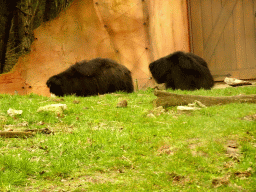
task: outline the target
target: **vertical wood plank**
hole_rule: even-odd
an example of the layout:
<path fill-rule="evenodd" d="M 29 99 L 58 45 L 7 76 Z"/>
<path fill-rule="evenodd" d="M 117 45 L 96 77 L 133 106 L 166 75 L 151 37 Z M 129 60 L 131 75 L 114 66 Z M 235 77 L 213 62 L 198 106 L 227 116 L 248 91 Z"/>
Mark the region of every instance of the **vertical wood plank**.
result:
<path fill-rule="evenodd" d="M 211 0 L 211 10 L 207 4 L 210 0 L 190 0 L 191 25 L 192 45 L 191 49 L 195 54 L 200 53 L 201 47 L 199 47 L 202 42 L 205 42 L 202 55 L 207 61 L 211 70 L 215 76 L 215 80 L 223 80 L 226 74 L 230 74 L 234 77 L 243 79 L 256 78 L 256 16 L 256 0 Z M 211 21 L 213 26 L 211 33 L 206 41 L 209 31 Z M 211 19 L 207 19 L 211 11 Z"/>
<path fill-rule="evenodd" d="M 192 35 L 191 40 L 191 51 L 196 54 L 202 57 L 204 57 L 203 52 L 203 38 L 202 33 L 203 35 L 202 28 L 202 24 L 201 9 L 202 9 L 200 0 L 191 0 L 189 1 L 190 5 L 190 10 L 191 16 L 190 14 L 191 26 Z"/>
<path fill-rule="evenodd" d="M 243 2 L 239 0 L 237 3 L 235 8 L 233 12 L 233 16 L 235 40 L 235 46 L 237 62 L 237 70 L 241 69 L 243 68 L 243 64 L 246 62 L 246 58 L 245 35 L 244 23 L 243 10 Z M 240 78 L 240 77 L 241 76 L 237 77 Z"/>
<path fill-rule="evenodd" d="M 219 71 L 223 71 L 232 70 L 233 66 L 236 66 L 236 58 L 235 51 L 234 46 L 235 48 L 234 35 L 233 18 L 233 14 L 232 14 L 227 23 L 225 27 L 222 35 L 222 39 L 219 41 L 223 42 L 222 55 L 223 61 L 219 67 L 218 66 Z M 223 7 L 225 4 L 227 0 L 221 0 L 221 5 L 219 6 Z M 217 65 L 220 62 L 216 62 Z"/>
<path fill-rule="evenodd" d="M 218 20 L 219 15 L 222 9 L 221 2 L 222 4 L 221 0 L 212 0 L 212 17 L 213 25 L 215 25 L 215 24 Z M 222 65 L 222 62 L 219 62 L 218 58 L 219 56 L 219 51 L 220 53 L 219 49 L 216 49 L 215 53 L 213 54 L 212 58 L 209 62 L 209 65 L 210 69 L 215 70 L 213 71 L 218 71 Z M 212 28 L 213 30 L 213 27 Z"/>
<path fill-rule="evenodd" d="M 218 43 L 222 34 L 226 24 L 231 16 L 234 8 L 238 0 L 234 0 L 230 1 L 226 1 L 223 8 L 222 7 L 222 11 L 221 11 L 217 21 L 214 26 L 212 31 L 209 37 L 205 43 L 204 50 L 205 57 L 206 57 L 208 61 L 210 61 Z"/>
<path fill-rule="evenodd" d="M 213 25 L 212 16 L 212 1 L 210 0 L 201 0 L 201 8 L 202 6 L 201 10 L 202 24 L 204 26 L 202 30 L 203 34 L 203 38 L 204 46 L 207 41 L 207 40 L 209 37 L 212 30 Z"/>
<path fill-rule="evenodd" d="M 255 22 L 254 4 L 253 0 L 244 0 L 243 3 L 244 22 L 245 32 L 245 39 L 246 57 L 246 62 L 244 62 L 244 64 L 243 68 L 250 68 L 256 65 L 255 54 L 256 56 L 255 41 L 256 41 L 255 34 L 254 22 Z"/>
<path fill-rule="evenodd" d="M 228 21 L 224 30 L 224 41 L 225 51 L 224 49 L 225 57 L 225 67 L 222 67 L 226 70 L 235 70 L 236 68 L 236 58 L 235 41 L 233 19 L 233 14 Z"/>
<path fill-rule="evenodd" d="M 254 20 L 255 18 L 254 22 L 255 20 L 254 25 L 254 30 L 256 30 L 256 1 L 254 0 L 253 0 L 254 6 Z"/>

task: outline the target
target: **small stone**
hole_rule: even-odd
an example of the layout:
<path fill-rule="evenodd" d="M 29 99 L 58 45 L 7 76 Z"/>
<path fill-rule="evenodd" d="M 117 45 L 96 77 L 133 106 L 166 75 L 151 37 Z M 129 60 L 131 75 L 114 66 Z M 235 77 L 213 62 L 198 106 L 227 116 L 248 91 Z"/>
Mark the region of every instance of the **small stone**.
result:
<path fill-rule="evenodd" d="M 17 110 L 10 108 L 9 108 L 7 112 L 8 115 L 14 117 L 12 116 L 19 115 L 20 115 L 24 112 L 21 110 Z"/>
<path fill-rule="evenodd" d="M 127 107 L 127 103 L 128 105 L 127 100 L 122 100 L 118 102 L 117 106 L 118 108 L 122 108 Z"/>
<path fill-rule="evenodd" d="M 78 100 L 73 100 L 74 105 L 75 104 L 79 104 L 81 102 Z"/>
<path fill-rule="evenodd" d="M 41 107 L 38 108 L 37 112 L 46 111 L 51 111 L 56 113 L 57 114 L 61 115 L 64 111 L 65 110 L 67 109 L 67 105 L 65 104 L 50 104 L 52 105 L 48 105 Z"/>
<path fill-rule="evenodd" d="M 182 111 L 190 111 L 199 110 L 202 108 L 193 107 L 183 106 L 179 106 L 178 105 L 177 110 Z"/>

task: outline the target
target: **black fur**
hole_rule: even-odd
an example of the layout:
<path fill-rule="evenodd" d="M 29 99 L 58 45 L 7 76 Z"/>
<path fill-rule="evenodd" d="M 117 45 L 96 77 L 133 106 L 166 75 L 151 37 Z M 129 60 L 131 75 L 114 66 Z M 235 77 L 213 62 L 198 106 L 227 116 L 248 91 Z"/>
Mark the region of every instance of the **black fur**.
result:
<path fill-rule="evenodd" d="M 131 73 L 126 67 L 110 59 L 97 58 L 89 61 L 84 60 L 76 63 L 63 72 L 53 76 L 49 78 L 46 84 L 50 89 L 50 92 L 58 96 L 70 95 L 74 94 L 78 96 L 88 96 L 109 93 L 120 91 L 129 92 L 127 93 L 133 92 L 134 89 L 132 80 Z"/>
<path fill-rule="evenodd" d="M 202 88 L 205 89 L 210 89 L 214 86 L 214 81 L 207 64 L 205 60 L 198 56 L 192 53 L 186 53 L 179 51 L 171 54 L 165 57 L 159 59 L 153 62 L 149 66 L 150 70 L 154 79 L 155 79 L 157 83 L 165 83 L 167 88 L 186 90 L 194 90 Z"/>

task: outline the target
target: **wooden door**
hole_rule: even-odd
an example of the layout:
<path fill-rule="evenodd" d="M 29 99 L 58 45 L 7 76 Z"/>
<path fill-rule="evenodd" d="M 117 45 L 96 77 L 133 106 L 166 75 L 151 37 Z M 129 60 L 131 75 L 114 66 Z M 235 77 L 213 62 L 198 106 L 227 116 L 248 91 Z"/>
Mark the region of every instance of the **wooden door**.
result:
<path fill-rule="evenodd" d="M 227 76 L 243 79 L 251 79 L 256 78 L 256 0 L 188 0 L 190 27 L 190 32 L 191 52 L 203 57 L 207 61 L 212 74 L 217 81 L 222 80 Z"/>

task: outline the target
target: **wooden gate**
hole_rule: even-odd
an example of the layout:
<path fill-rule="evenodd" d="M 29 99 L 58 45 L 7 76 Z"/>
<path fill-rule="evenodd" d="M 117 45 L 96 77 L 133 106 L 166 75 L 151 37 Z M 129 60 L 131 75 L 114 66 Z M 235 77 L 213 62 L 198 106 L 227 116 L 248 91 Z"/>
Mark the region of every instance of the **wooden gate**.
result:
<path fill-rule="evenodd" d="M 208 63 L 215 80 L 222 80 L 227 76 L 243 79 L 251 79 L 256 78 L 256 0 L 188 0 L 189 15 L 190 23 L 190 33 L 191 51 L 198 55 L 202 56 Z"/>

